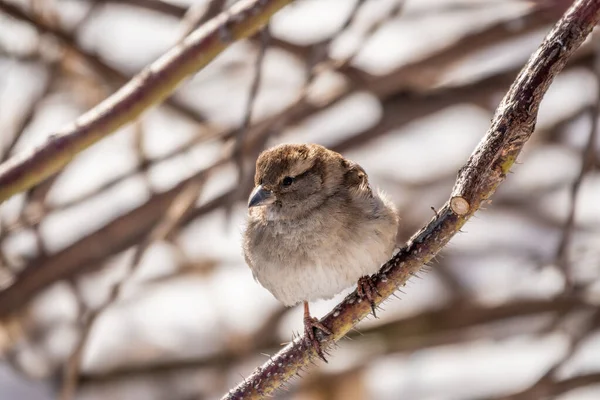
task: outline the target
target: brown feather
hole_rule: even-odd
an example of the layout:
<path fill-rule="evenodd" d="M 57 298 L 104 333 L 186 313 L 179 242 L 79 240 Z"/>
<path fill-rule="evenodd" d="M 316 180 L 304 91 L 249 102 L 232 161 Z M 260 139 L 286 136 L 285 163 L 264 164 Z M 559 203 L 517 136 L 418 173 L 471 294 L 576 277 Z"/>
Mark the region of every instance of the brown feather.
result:
<path fill-rule="evenodd" d="M 379 192 L 374 192 L 369 185 L 368 176 L 362 167 L 337 153 L 315 144 L 285 144 L 267 150 L 258 157 L 255 179 L 255 183 L 272 192 L 276 199 L 274 203 L 249 209 L 248 224 L 244 234 L 244 252 L 246 260 L 257 280 L 285 305 L 322 298 L 329 298 L 354 283 L 362 276 L 374 273 L 391 255 L 395 246 L 398 218 L 393 204 Z M 293 178 L 293 183 L 284 186 L 283 181 L 285 177 Z"/>

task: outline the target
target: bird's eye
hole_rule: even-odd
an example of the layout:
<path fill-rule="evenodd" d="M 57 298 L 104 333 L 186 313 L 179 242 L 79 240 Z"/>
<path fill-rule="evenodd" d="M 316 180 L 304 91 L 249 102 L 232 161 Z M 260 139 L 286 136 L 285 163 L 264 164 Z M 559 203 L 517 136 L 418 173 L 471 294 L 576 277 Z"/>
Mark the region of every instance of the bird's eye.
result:
<path fill-rule="evenodd" d="M 282 183 L 283 186 L 290 186 L 293 182 L 294 179 L 291 177 L 287 176 L 283 178 Z"/>

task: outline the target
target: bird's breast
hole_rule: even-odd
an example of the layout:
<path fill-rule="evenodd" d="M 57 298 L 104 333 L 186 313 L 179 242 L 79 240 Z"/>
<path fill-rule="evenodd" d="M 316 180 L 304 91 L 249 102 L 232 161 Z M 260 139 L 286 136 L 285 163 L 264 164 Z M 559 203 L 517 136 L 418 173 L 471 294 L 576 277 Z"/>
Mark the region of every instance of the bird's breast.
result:
<path fill-rule="evenodd" d="M 288 221 L 260 219 L 254 221 L 250 220 L 245 236 L 245 252 L 255 278 L 279 300 L 286 305 L 292 305 L 304 301 L 330 298 L 353 284 L 362 276 L 375 273 L 379 268 L 392 254 L 395 244 L 396 225 L 394 221 L 368 217 L 351 218 L 345 213 L 330 212 L 320 215 L 315 215 L 300 220 Z"/>

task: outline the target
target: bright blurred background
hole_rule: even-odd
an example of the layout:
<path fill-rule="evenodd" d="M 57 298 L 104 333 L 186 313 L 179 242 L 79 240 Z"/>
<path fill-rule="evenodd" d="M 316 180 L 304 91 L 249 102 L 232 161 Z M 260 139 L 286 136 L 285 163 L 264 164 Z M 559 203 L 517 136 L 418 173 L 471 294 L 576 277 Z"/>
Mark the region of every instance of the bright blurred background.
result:
<path fill-rule="evenodd" d="M 330 147 L 362 165 L 374 183 L 392 196 L 401 212 L 400 245 L 428 221 L 449 196 L 456 174 L 486 131 L 496 106 L 523 65 L 567 7 L 570 1 L 435 0 L 298 0 L 272 18 L 268 32 L 235 44 L 184 85 L 169 101 L 77 156 L 62 172 L 26 193 L 15 196 L 0 207 L 0 400 L 66 398 L 64 384 L 77 385 L 73 399 L 112 399 L 178 400 L 219 398 L 302 329 L 301 308 L 285 309 L 254 281 L 243 260 L 240 243 L 256 155 L 264 148 L 283 142 L 316 142 Z M 364 321 L 333 353 L 327 365 L 319 364 L 274 397 L 284 399 L 410 400 L 523 398 L 600 399 L 600 173 L 600 140 L 590 141 L 593 120 L 598 118 L 594 51 L 600 38 L 592 35 L 554 82 L 542 104 L 536 131 L 513 171 L 486 209 L 479 212 L 431 265 L 380 311 L 380 318 Z M 0 160 L 40 144 L 52 133 L 101 101 L 178 41 L 195 26 L 233 1 L 85 0 L 0 0 Z M 323 316 L 344 294 L 312 305 L 313 315 Z M 192 204 L 183 215 L 172 217 L 175 205 Z M 74 352 L 82 358 L 81 366 L 73 366 Z M 583 160 L 592 166 L 581 174 Z"/>

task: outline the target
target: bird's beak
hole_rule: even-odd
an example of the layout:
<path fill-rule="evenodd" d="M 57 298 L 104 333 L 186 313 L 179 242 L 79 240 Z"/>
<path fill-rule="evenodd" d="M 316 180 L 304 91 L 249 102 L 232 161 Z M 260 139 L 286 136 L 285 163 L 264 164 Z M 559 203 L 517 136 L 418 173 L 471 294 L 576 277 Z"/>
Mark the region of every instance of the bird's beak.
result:
<path fill-rule="evenodd" d="M 248 203 L 248 208 L 265 205 L 271 204 L 276 201 L 274 194 L 270 191 L 266 189 L 261 185 L 256 186 L 250 195 Z"/>

